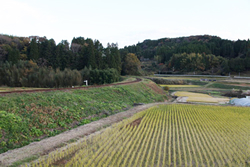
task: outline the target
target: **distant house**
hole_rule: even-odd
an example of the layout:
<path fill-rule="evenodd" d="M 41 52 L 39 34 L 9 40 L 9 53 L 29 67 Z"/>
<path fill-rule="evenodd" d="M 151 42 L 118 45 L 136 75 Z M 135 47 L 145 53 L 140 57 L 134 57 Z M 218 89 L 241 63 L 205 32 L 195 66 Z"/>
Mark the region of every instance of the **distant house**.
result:
<path fill-rule="evenodd" d="M 200 79 L 200 81 L 217 81 L 214 79 L 215 80 L 209 79 Z"/>
<path fill-rule="evenodd" d="M 29 40 L 32 41 L 33 39 L 37 40 L 39 37 L 40 36 L 29 36 Z"/>
<path fill-rule="evenodd" d="M 45 41 L 46 39 L 45 35 L 44 37 L 34 36 L 29 36 L 30 43 L 34 38 L 38 44 L 39 43 L 40 43 Z"/>
<path fill-rule="evenodd" d="M 149 58 L 145 58 L 142 56 L 141 58 L 140 56 L 140 61 L 149 61 L 150 59 Z"/>
<path fill-rule="evenodd" d="M 247 98 L 242 98 L 236 99 L 238 98 L 230 100 L 230 103 L 237 106 L 245 106 L 250 107 L 250 98 L 246 97 Z"/>

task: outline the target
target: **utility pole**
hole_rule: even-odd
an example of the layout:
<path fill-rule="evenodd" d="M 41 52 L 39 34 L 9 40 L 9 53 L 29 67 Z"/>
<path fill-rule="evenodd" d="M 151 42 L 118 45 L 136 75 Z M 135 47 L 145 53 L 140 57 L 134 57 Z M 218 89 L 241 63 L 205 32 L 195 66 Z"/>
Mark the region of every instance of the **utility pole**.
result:
<path fill-rule="evenodd" d="M 88 80 L 84 80 L 84 81 L 86 84 L 87 87 L 88 85 Z"/>

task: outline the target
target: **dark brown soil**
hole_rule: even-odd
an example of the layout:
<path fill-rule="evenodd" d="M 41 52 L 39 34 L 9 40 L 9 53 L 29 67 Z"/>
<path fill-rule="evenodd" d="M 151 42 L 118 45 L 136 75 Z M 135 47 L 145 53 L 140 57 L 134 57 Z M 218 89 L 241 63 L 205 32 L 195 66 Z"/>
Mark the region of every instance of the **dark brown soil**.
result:
<path fill-rule="evenodd" d="M 75 155 L 77 151 L 73 153 L 64 158 L 53 163 L 52 162 L 52 166 L 64 166 L 73 156 L 74 158 L 74 154 Z"/>
<path fill-rule="evenodd" d="M 157 93 L 160 94 L 166 94 L 166 93 L 163 89 L 158 86 L 153 82 L 149 82 L 151 83 L 145 84 Z"/>
<path fill-rule="evenodd" d="M 143 118 L 139 118 L 135 120 L 126 126 L 131 126 L 136 127 L 140 125 L 138 124 L 140 124 L 142 119 L 144 118 L 142 117 Z"/>

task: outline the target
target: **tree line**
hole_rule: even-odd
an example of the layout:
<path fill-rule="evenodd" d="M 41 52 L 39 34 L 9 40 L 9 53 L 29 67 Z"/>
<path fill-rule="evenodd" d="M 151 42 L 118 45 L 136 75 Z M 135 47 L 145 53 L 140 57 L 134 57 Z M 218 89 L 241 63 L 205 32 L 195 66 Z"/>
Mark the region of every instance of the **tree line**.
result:
<path fill-rule="evenodd" d="M 69 41 L 63 40 L 57 45 L 53 39 L 48 39 L 45 37 L 29 36 L 31 37 L 16 37 L 5 35 L 0 35 L 0 62 L 3 64 L 9 63 L 14 65 L 21 61 L 32 61 L 40 68 L 57 71 L 72 70 L 76 70 L 80 72 L 87 69 L 98 75 L 102 75 L 108 71 L 115 69 L 119 75 L 141 75 L 143 72 L 140 67 L 140 63 L 139 59 L 145 59 L 154 60 L 159 64 L 163 64 L 162 71 L 178 71 L 183 72 L 198 71 L 209 74 L 213 73 L 225 75 L 230 72 L 240 72 L 250 70 L 250 40 L 240 40 L 234 41 L 218 38 L 220 37 L 206 35 L 202 36 L 195 36 L 175 38 L 164 38 L 156 40 L 146 40 L 138 44 L 118 49 L 118 44 L 108 44 L 106 48 L 97 40 L 81 37 L 73 38 L 70 45 Z M 98 81 L 93 77 L 87 79 L 92 79 L 91 83 L 108 83 L 105 81 Z M 105 72 L 101 70 L 106 70 Z"/>
<path fill-rule="evenodd" d="M 57 46 L 53 39 L 48 39 L 45 37 L 32 36 L 28 37 L 17 37 L 5 35 L 0 35 L 0 85 L 15 86 L 38 87 L 65 87 L 75 85 L 82 85 L 84 80 L 89 80 L 89 84 L 98 84 L 109 83 L 118 81 L 121 73 L 125 75 L 128 74 L 138 74 L 129 69 L 133 63 L 134 59 L 129 59 L 131 56 L 136 58 L 136 67 L 132 70 L 138 70 L 139 68 L 138 60 L 136 56 L 128 54 L 121 58 L 119 49 L 118 48 L 118 44 L 108 44 L 106 48 L 97 40 L 93 40 L 89 38 L 79 37 L 73 39 L 70 44 L 67 40 L 62 40 Z"/>

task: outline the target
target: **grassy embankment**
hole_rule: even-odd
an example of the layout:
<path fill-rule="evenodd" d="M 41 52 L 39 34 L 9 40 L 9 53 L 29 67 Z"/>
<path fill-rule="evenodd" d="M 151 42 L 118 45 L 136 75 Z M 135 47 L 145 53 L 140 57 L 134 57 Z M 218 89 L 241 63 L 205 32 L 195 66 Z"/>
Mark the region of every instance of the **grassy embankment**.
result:
<path fill-rule="evenodd" d="M 132 107 L 133 103 L 149 103 L 159 101 L 163 101 L 166 97 L 163 93 L 160 94 L 150 88 L 152 86 L 159 89 L 152 81 L 142 81 L 142 82 L 129 85 L 113 86 L 100 88 L 93 88 L 86 90 L 79 90 L 47 92 L 15 94 L 11 94 L 4 96 L 0 96 L 0 154 L 8 150 L 26 145 L 33 141 L 41 140 L 41 139 L 58 134 L 62 132 L 76 127 L 125 110 Z"/>

